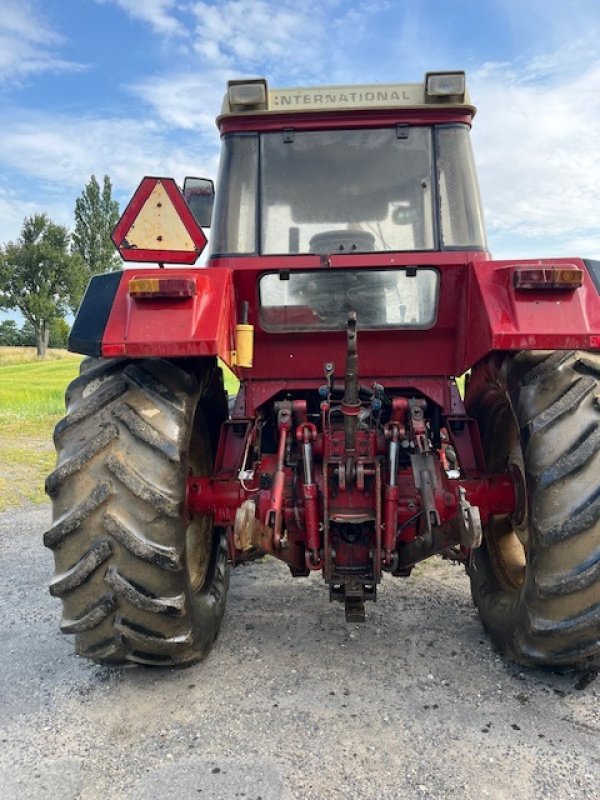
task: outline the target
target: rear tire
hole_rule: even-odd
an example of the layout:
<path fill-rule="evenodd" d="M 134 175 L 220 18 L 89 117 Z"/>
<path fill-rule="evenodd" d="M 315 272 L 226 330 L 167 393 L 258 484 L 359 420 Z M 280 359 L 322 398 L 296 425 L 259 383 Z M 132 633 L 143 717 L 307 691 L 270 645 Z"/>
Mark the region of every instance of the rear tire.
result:
<path fill-rule="evenodd" d="M 493 517 L 485 528 L 483 545 L 475 551 L 469 571 L 473 597 L 483 623 L 497 648 L 519 664 L 590 669 L 600 666 L 600 358 L 596 353 L 565 351 L 541 352 L 525 351 L 515 355 L 494 356 L 473 370 L 467 393 L 467 410 L 478 422 L 489 472 L 503 472 L 511 464 L 524 475 L 523 507 L 517 518 Z"/>
<path fill-rule="evenodd" d="M 66 394 L 67 414 L 56 426 L 57 469 L 47 477 L 46 490 L 53 502 L 53 523 L 43 541 L 54 552 L 56 572 L 49 591 L 63 600 L 62 632 L 75 634 L 75 652 L 102 664 L 139 663 L 153 665 L 183 665 L 204 658 L 219 632 L 229 580 L 225 534 L 207 516 L 185 520 L 187 474 L 209 475 L 221 424 L 227 417 L 227 401 L 220 372 L 214 359 L 177 363 L 155 359 L 139 361 L 87 359 Z"/>

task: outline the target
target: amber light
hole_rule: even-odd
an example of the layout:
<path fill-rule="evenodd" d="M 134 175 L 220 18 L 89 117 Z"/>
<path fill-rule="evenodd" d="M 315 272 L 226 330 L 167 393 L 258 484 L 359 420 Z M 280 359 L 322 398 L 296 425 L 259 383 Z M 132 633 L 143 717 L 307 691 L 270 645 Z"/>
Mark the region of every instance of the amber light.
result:
<path fill-rule="evenodd" d="M 195 280 L 188 278 L 169 278 L 156 277 L 152 278 L 134 278 L 129 281 L 129 294 L 136 299 L 146 299 L 169 298 L 173 299 L 182 298 L 188 298 L 196 295 Z"/>
<path fill-rule="evenodd" d="M 513 280 L 515 289 L 570 290 L 574 290 L 582 286 L 583 280 L 583 271 L 575 267 L 517 267 L 514 272 Z"/>

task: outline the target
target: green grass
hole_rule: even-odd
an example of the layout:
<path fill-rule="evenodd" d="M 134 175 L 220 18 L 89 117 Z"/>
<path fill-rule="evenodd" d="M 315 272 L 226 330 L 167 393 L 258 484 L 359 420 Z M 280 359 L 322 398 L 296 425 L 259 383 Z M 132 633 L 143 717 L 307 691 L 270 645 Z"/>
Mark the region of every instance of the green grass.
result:
<path fill-rule="evenodd" d="M 236 395 L 238 391 L 239 387 L 239 382 L 235 375 L 229 369 L 225 364 L 221 363 L 223 373 L 225 390 L 230 395 Z"/>
<path fill-rule="evenodd" d="M 37 359 L 34 348 L 11 348 L 1 347 L 0 352 L 0 510 L 21 505 L 26 502 L 41 503 L 45 498 L 43 487 L 45 477 L 55 466 L 55 453 L 52 440 L 53 428 L 64 412 L 64 395 L 67 384 L 78 374 L 81 357 L 61 351 L 50 350 L 46 359 Z"/>
<path fill-rule="evenodd" d="M 81 357 L 69 354 L 55 360 L 39 360 L 16 363 L 5 363 L 0 356 L 0 414 L 3 418 L 7 415 L 21 419 L 29 419 L 42 416 L 56 416 L 64 410 L 64 393 L 66 385 L 77 375 Z"/>

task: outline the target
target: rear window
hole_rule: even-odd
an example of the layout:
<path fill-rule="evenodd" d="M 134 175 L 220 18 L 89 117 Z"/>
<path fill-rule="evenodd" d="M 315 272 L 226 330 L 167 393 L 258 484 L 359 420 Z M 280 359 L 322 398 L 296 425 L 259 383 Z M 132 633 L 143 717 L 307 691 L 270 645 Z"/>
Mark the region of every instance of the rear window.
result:
<path fill-rule="evenodd" d="M 410 268 L 387 270 L 367 269 L 356 270 L 334 269 L 315 271 L 284 271 L 263 275 L 259 282 L 260 308 L 260 322 L 263 329 L 272 332 L 293 332 L 332 331 L 344 329 L 350 312 L 357 312 L 357 328 L 370 330 L 408 328 L 429 328 L 435 323 L 439 290 L 439 273 L 433 268 Z"/>

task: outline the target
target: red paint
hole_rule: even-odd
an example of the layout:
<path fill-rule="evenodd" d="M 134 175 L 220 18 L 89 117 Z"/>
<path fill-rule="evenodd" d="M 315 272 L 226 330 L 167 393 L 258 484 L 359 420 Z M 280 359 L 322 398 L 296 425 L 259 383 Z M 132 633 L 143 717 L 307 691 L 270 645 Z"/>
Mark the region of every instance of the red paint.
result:
<path fill-rule="evenodd" d="M 436 494 L 436 507 L 442 523 L 455 518 L 458 507 L 458 488 L 466 489 L 466 499 L 473 505 L 478 506 L 484 523 L 491 515 L 510 514 L 515 508 L 516 497 L 513 478 L 507 473 L 498 475 L 484 475 L 467 479 L 452 479 L 442 476 L 439 490 Z M 218 525 L 233 525 L 236 510 L 244 500 L 257 494 L 243 488 L 237 479 L 217 480 L 207 477 L 192 476 L 188 480 L 188 509 L 191 514 L 211 514 Z M 415 516 L 415 508 L 408 507 L 412 502 L 418 511 L 421 506 L 420 496 L 414 485 L 411 471 L 404 471 L 394 491 L 385 490 L 384 497 L 394 498 L 397 503 L 397 519 L 400 527 Z M 291 535 L 305 541 L 305 509 L 301 507 L 299 517 L 301 523 L 300 528 L 293 512 L 292 477 L 291 469 L 284 469 L 281 491 L 276 489 L 276 506 L 280 503 L 284 513 L 285 525 Z M 331 510 L 340 522 L 344 515 L 349 519 L 373 508 L 373 494 L 358 493 L 355 488 L 347 490 L 343 497 L 339 495 Z M 316 480 L 319 515 L 323 512 L 322 504 L 324 477 L 321 467 L 317 467 L 315 476 Z M 273 494 L 268 490 L 260 490 L 258 494 L 259 508 L 273 510 Z M 398 533 L 392 542 L 383 542 L 392 548 L 398 540 L 409 541 L 415 538 L 414 526 L 408 532 Z M 266 472 L 269 466 L 267 461 L 264 465 Z"/>
<path fill-rule="evenodd" d="M 128 289 L 129 280 L 134 277 L 147 278 L 165 276 L 165 271 L 160 269 L 126 272 L 125 277 L 120 283 L 107 324 L 102 343 L 102 353 L 104 357 L 127 355 L 135 357 L 154 356 L 168 357 L 199 356 L 219 356 L 228 364 L 231 360 L 231 352 L 234 348 L 234 301 L 230 270 L 211 270 L 196 268 L 183 271 L 169 270 L 169 278 L 185 278 L 195 281 L 195 293 L 192 297 L 169 300 L 130 297 Z"/>
<path fill-rule="evenodd" d="M 261 132 L 278 131 L 286 129 L 306 130 L 348 129 L 382 127 L 392 127 L 398 124 L 423 125 L 442 124 L 471 124 L 473 115 L 467 111 L 462 112 L 455 109 L 432 108 L 427 110 L 407 109 L 390 110 L 380 109 L 370 109 L 362 111 L 339 111 L 292 113 L 235 117 L 224 117 L 219 120 L 219 128 L 222 134 L 242 132 Z"/>

